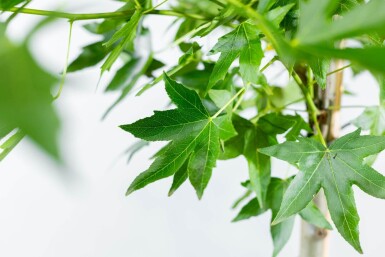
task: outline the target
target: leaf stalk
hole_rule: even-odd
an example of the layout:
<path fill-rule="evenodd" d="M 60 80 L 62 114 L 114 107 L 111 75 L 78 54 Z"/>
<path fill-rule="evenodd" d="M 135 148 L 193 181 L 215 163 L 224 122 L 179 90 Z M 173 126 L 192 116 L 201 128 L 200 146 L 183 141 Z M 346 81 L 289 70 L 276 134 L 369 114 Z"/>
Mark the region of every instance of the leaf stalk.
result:
<path fill-rule="evenodd" d="M 307 107 L 309 115 L 309 117 L 314 123 L 315 128 L 317 133 L 316 135 L 320 142 L 326 147 L 327 145 L 320 128 L 317 115 L 319 112 L 318 108 L 316 107 L 312 97 L 312 95 L 308 88 L 306 87 L 301 79 L 298 74 L 294 71 L 293 70 L 292 75 L 292 76 L 300 88 L 305 98 L 306 104 L 307 102 Z"/>
<path fill-rule="evenodd" d="M 211 119 L 215 119 L 217 117 L 232 103 L 238 96 L 244 92 L 246 88 L 244 87 L 238 91 L 227 103 L 214 114 L 211 118 Z"/>

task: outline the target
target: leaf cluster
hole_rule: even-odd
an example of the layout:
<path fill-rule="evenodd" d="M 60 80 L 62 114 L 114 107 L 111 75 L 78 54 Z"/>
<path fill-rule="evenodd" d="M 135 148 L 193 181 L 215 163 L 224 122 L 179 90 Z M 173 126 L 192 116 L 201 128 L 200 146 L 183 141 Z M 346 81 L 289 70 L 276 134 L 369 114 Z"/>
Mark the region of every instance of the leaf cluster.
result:
<path fill-rule="evenodd" d="M 119 96 L 106 112 L 104 117 L 119 103 L 127 99 L 136 88 L 138 96 L 163 82 L 172 105 L 171 109 L 155 111 L 152 116 L 119 126 L 142 141 L 127 150 L 129 158 L 148 142 L 165 141 L 165 146 L 153 156 L 153 163 L 134 180 L 127 190 L 129 194 L 158 180 L 173 176 L 169 192 L 170 196 L 188 180 L 195 190 L 199 199 L 203 196 L 218 160 L 228 160 L 241 156 L 247 163 L 245 194 L 235 205 L 250 197 L 249 202 L 242 207 L 235 221 L 244 220 L 271 210 L 272 216 L 271 234 L 275 247 L 273 257 L 278 254 L 290 237 L 295 215 L 299 214 L 305 220 L 321 228 L 332 229 L 312 200 L 322 187 L 325 194 L 333 223 L 343 238 L 361 253 L 358 228 L 359 218 L 352 189 L 355 184 L 370 196 L 385 198 L 385 181 L 383 176 L 371 167 L 373 157 L 385 148 L 384 92 L 385 50 L 383 46 L 385 31 L 385 16 L 372 14 L 385 12 L 385 3 L 381 0 L 364 1 L 360 0 L 258 0 L 182 0 L 156 5 L 150 0 L 121 1 L 121 6 L 116 12 L 96 14 L 72 14 L 15 7 L 29 2 L 17 0 L 0 0 L 0 10 L 65 18 L 73 22 L 92 19 L 83 25 L 85 30 L 99 38 L 85 47 L 65 70 L 71 73 L 99 65 L 101 77 L 108 72 L 114 73 L 105 88 L 105 93 L 118 92 Z M 0 24 L 0 119 L 1 161 L 26 135 L 55 157 L 59 157 L 57 142 L 59 122 L 54 109 L 54 99 L 51 94 L 57 80 L 41 68 L 32 57 L 28 49 L 28 40 L 17 46 L 6 37 L 5 24 Z M 328 77 L 338 72 L 331 70 L 333 60 L 344 60 L 354 72 L 368 71 L 377 79 L 380 90 L 379 105 L 367 107 L 351 124 L 368 131 L 370 135 L 361 136 L 359 129 L 332 142 L 325 142 L 319 124 L 320 112 L 331 112 L 317 105 L 317 93 L 328 86 Z M 150 14 L 174 17 L 171 48 L 179 55 L 178 63 L 169 63 L 153 50 L 151 32 L 144 24 Z M 272 156 L 281 159 L 299 169 L 295 176 L 289 178 L 283 171 L 272 178 Z M 286 85 L 276 85 L 275 78 L 265 75 L 270 66 L 280 67 L 288 78 Z M 210 46 L 199 42 L 217 42 Z"/>

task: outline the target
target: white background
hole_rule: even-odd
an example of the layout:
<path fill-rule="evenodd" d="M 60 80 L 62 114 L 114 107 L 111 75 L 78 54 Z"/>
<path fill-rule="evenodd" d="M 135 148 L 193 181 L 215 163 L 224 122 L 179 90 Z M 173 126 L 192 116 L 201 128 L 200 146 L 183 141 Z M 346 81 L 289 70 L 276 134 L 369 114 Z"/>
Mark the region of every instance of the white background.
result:
<path fill-rule="evenodd" d="M 119 129 L 118 125 L 132 122 L 166 106 L 167 100 L 161 83 L 140 98 L 131 96 L 112 112 L 106 120 L 101 121 L 101 115 L 118 95 L 106 95 L 101 91 L 111 75 L 103 76 L 100 88 L 95 92 L 100 70 L 93 68 L 69 75 L 62 96 L 55 104 L 62 120 L 61 147 L 66 165 L 62 168 L 37 149 L 31 141 L 25 139 L 0 165 L 0 257 L 119 257 L 123 256 L 138 257 L 176 257 L 219 256 L 224 257 L 271 256 L 272 244 L 269 233 L 270 212 L 260 217 L 237 223 L 229 222 L 237 213 L 230 208 L 235 199 L 243 192 L 240 182 L 247 179 L 246 162 L 241 158 L 225 162 L 219 161 L 203 199 L 198 201 L 192 187 L 186 183 L 172 198 L 166 197 L 171 179 L 161 180 L 125 198 L 125 191 L 131 181 L 151 164 L 148 159 L 162 144 L 156 144 L 143 150 L 127 166 L 126 159 L 122 154 L 136 139 Z M 356 200 L 361 219 L 360 226 L 362 246 L 367 257 L 383 256 L 385 202 L 365 195 L 356 189 Z M 63 67 L 68 31 L 68 23 L 62 20 L 51 24 L 36 35 L 32 49 L 37 58 L 46 69 L 58 75 Z M 353 81 L 348 77 L 344 85 L 361 97 L 344 99 L 343 104 L 377 105 L 378 91 L 375 83 L 368 74 L 362 74 Z M 59 8 L 76 12 L 97 12 L 113 10 L 119 6 L 116 2 L 87 0 L 63 3 L 34 0 L 30 7 L 53 9 Z M 166 29 L 171 20 L 161 17 L 153 17 L 146 22 L 152 30 L 155 50 L 167 47 L 172 39 Z M 15 41 L 19 41 L 38 19 L 27 15 L 19 15 L 7 31 Z M 81 27 L 81 23 L 75 23 L 70 57 L 75 58 L 84 44 L 94 42 L 97 38 L 86 33 Z M 331 257 L 359 256 L 337 233 L 332 232 Z M 299 220 L 297 220 L 292 238 L 280 256 L 297 256 L 299 244 Z M 161 53 L 162 60 L 171 63 L 177 60 L 179 54 L 175 48 Z M 346 109 L 343 124 L 358 115 L 362 109 Z M 374 167 L 385 174 L 385 159 L 380 157 Z M 287 170 L 289 166 L 277 161 L 274 165 L 275 172 L 279 174 L 282 169 Z M 206 41 L 208 45 L 215 43 Z"/>

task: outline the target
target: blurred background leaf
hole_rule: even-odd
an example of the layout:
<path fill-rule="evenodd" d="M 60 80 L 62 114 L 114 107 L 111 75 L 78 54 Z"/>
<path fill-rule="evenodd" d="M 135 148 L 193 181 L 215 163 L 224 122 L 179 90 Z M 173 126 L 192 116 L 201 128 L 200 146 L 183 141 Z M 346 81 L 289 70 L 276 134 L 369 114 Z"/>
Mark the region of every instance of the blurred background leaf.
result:
<path fill-rule="evenodd" d="M 0 29 L 1 33 L 0 40 L 0 77 L 2 78 L 0 84 L 0 123 L 3 128 L 0 134 L 0 139 L 10 133 L 14 129 L 19 128 L 22 132 L 17 132 L 18 140 L 13 140 L 12 135 L 2 146 L 3 149 L 10 149 L 9 145 L 12 141 L 12 148 L 21 140 L 20 133 L 24 133 L 41 147 L 55 158 L 59 157 L 57 141 L 59 126 L 59 120 L 52 105 L 52 96 L 50 91 L 57 79 L 45 71 L 35 62 L 28 49 L 26 43 L 19 45 L 14 44 L 5 36 L 5 26 L 0 23 Z"/>

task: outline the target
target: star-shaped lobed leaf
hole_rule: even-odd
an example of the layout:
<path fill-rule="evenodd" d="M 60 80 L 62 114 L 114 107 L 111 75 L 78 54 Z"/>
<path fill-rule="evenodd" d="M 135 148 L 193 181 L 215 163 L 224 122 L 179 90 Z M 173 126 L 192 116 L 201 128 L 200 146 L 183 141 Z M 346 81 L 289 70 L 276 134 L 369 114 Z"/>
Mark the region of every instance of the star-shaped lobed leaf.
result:
<path fill-rule="evenodd" d="M 211 51 L 212 55 L 220 52 L 221 54 L 214 68 L 209 80 L 208 89 L 211 89 L 218 81 L 223 80 L 231 65 L 237 57 L 239 57 L 240 67 L 240 72 L 244 80 L 248 82 L 256 83 L 258 79 L 258 74 L 259 66 L 263 57 L 263 52 L 261 46 L 261 42 L 259 38 L 259 33 L 255 26 L 247 22 L 243 22 L 239 26 L 229 33 L 220 38 Z"/>
<path fill-rule="evenodd" d="M 331 217 L 339 232 L 358 252 L 362 252 L 359 240 L 359 233 L 358 226 L 359 218 L 356 207 L 352 187 L 353 183 L 367 193 L 375 197 L 381 198 L 385 198 L 385 177 L 367 165 L 363 163 L 363 159 L 368 156 L 376 154 L 385 149 L 385 137 L 375 136 L 360 136 L 360 129 L 340 138 L 327 148 L 313 139 L 304 138 L 300 138 L 298 142 L 285 142 L 281 144 L 261 149 L 260 152 L 283 160 L 293 164 L 298 165 L 300 172 L 295 177 L 291 183 L 283 198 L 282 204 L 273 224 L 276 224 L 286 219 L 299 212 L 306 207 L 322 186 L 326 197 Z"/>
<path fill-rule="evenodd" d="M 155 111 L 154 115 L 131 124 L 121 126 L 121 128 L 129 132 L 139 138 L 149 141 L 172 141 L 157 154 L 156 158 L 149 168 L 138 176 L 132 183 L 128 189 L 127 194 L 139 189 L 155 181 L 175 174 L 178 178 L 174 183 L 170 192 L 171 194 L 185 179 L 187 173 L 191 183 L 196 190 L 198 197 L 201 198 L 211 176 L 212 170 L 215 165 L 220 149 L 220 139 L 228 139 L 236 134 L 235 130 L 226 115 L 218 116 L 211 116 L 202 103 L 197 93 L 172 80 L 164 73 L 164 79 L 168 95 L 172 101 L 178 108 L 176 109 L 164 111 Z"/>

